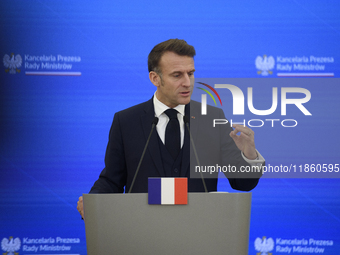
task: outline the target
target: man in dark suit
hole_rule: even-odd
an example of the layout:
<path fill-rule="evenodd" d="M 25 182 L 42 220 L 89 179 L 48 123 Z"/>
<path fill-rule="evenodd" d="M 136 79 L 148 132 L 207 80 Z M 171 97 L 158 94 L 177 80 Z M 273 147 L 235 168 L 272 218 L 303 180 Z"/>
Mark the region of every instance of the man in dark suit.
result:
<path fill-rule="evenodd" d="M 222 110 L 214 107 L 208 107 L 208 115 L 200 115 L 200 104 L 190 100 L 194 85 L 194 62 L 195 50 L 193 46 L 187 44 L 184 40 L 171 39 L 155 46 L 149 54 L 148 63 L 150 81 L 157 87 L 154 97 L 148 101 L 116 113 L 111 127 L 105 159 L 105 167 L 100 176 L 91 189 L 90 193 L 121 193 L 131 188 L 138 163 L 150 132 L 154 118 L 158 118 L 156 129 L 151 135 L 149 144 L 135 182 L 131 192 L 147 192 L 147 185 L 148 177 L 188 177 L 188 188 L 190 192 L 216 191 L 218 171 L 204 174 L 206 189 L 197 173 L 195 157 L 190 149 L 190 136 L 184 116 L 190 119 L 190 126 L 192 130 L 192 136 L 197 148 L 200 166 L 234 166 L 238 170 L 245 166 L 254 166 L 263 164 L 264 160 L 255 148 L 254 137 L 254 132 L 247 127 L 235 125 L 233 130 L 229 125 L 221 125 L 213 127 L 212 119 L 225 119 Z M 233 174 L 227 176 L 233 189 L 248 191 L 252 189 L 258 184 L 259 174 L 241 176 Z M 169 139 L 170 122 L 176 130 L 176 138 Z M 82 196 L 78 202 L 78 210 L 83 217 Z M 178 146 L 178 150 L 168 146 Z"/>

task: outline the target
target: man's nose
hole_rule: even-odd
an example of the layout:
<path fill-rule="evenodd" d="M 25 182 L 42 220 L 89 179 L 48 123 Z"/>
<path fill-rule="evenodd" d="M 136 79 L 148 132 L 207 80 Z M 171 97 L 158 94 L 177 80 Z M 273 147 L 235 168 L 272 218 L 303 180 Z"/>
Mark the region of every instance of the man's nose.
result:
<path fill-rule="evenodd" d="M 183 82 L 183 86 L 189 87 L 191 84 L 191 79 L 189 75 L 187 74 L 185 74 L 183 80 L 184 78 Z"/>

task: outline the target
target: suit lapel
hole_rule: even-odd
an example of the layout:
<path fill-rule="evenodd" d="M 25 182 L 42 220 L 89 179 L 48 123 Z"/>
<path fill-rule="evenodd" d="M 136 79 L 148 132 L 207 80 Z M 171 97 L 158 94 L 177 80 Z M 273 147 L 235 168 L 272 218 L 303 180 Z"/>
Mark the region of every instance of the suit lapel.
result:
<path fill-rule="evenodd" d="M 192 101 L 192 103 L 190 103 L 189 111 L 187 116 L 191 117 L 190 118 L 190 130 L 194 140 L 195 138 L 197 133 L 199 129 L 198 124 L 197 118 L 198 120 L 200 117 L 200 113 L 197 108 L 198 108 L 198 106 L 196 102 Z"/>
<path fill-rule="evenodd" d="M 155 127 L 152 134 L 150 138 L 150 141 L 147 149 L 155 165 L 158 172 L 159 172 L 160 176 L 165 176 L 165 170 L 164 172 L 161 156 L 160 149 L 159 151 L 158 136 L 157 132 L 156 127 Z M 152 122 L 155 116 L 153 103 L 153 99 L 152 99 L 148 101 L 144 110 L 145 113 L 140 117 L 142 123 L 145 139 L 146 142 L 147 140 L 151 130 L 152 124 Z"/>
<path fill-rule="evenodd" d="M 190 163 L 190 146 L 191 148 L 190 139 L 190 135 L 186 126 L 185 127 L 184 143 L 183 148 L 183 154 L 182 161 L 181 172 L 180 176 L 183 177 L 187 176 L 187 173 L 189 169 Z M 185 116 L 190 116 L 190 104 L 187 104 L 185 108 Z M 190 127 L 190 123 L 189 121 L 189 125 Z"/>
<path fill-rule="evenodd" d="M 185 111 L 185 115 L 190 117 L 189 118 L 189 122 L 190 130 L 193 141 L 196 147 L 196 142 L 198 137 L 197 135 L 199 131 L 198 122 L 199 124 L 200 114 L 200 104 L 194 101 L 190 101 L 192 102 L 186 106 Z M 181 176 L 190 176 L 186 174 L 189 170 L 190 166 L 191 153 L 190 150 L 192 149 L 192 145 L 190 139 L 190 135 L 186 127 L 185 132 L 185 140 L 184 147 L 181 172 Z M 196 164 L 196 159 L 195 157 L 191 158 L 194 160 L 194 164 Z"/>

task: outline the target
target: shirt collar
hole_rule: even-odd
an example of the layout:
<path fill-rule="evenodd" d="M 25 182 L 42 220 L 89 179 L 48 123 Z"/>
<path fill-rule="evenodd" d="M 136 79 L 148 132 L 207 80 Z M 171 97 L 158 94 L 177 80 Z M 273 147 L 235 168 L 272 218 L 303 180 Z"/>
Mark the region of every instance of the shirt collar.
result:
<path fill-rule="evenodd" d="M 167 106 L 157 99 L 156 95 L 156 91 L 154 94 L 153 101 L 154 106 L 155 116 L 158 117 L 168 109 L 170 109 L 171 108 Z M 177 106 L 172 109 L 174 109 L 178 111 L 182 116 L 184 116 L 185 110 L 185 105 L 177 105 Z"/>

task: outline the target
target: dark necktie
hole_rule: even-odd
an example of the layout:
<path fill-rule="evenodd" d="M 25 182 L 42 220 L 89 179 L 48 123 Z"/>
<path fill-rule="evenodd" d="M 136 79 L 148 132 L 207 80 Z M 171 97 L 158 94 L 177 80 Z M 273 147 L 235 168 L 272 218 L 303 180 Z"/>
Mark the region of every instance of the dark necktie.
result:
<path fill-rule="evenodd" d="M 179 122 L 177 116 L 178 111 L 174 109 L 169 109 L 165 111 L 165 114 L 169 117 L 169 121 L 166 127 L 165 134 L 165 145 L 167 149 L 175 161 L 179 153 L 180 149 L 180 131 Z"/>

